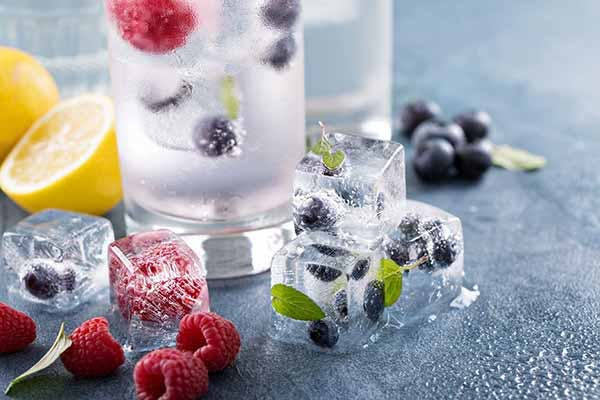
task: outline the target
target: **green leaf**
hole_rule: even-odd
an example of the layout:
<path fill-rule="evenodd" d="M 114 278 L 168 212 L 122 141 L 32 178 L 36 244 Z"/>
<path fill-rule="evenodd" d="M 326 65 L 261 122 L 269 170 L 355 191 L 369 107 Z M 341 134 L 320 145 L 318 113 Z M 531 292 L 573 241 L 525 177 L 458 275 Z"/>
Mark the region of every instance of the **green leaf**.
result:
<path fill-rule="evenodd" d="M 271 288 L 272 300 L 272 306 L 276 312 L 291 319 L 303 321 L 317 321 L 322 319 L 326 316 L 322 309 L 311 299 L 303 293 L 292 287 L 282 284 L 276 284 Z"/>
<path fill-rule="evenodd" d="M 342 150 L 339 150 L 334 153 L 327 153 L 323 155 L 323 163 L 327 169 L 331 171 L 335 171 L 342 166 L 345 160 L 346 156 Z"/>
<path fill-rule="evenodd" d="M 229 118 L 234 120 L 238 118 L 240 106 L 238 96 L 237 98 L 236 89 L 235 78 L 232 76 L 228 76 L 223 79 L 221 86 L 221 98 L 223 105 L 227 112 Z"/>
<path fill-rule="evenodd" d="M 389 307 L 395 304 L 401 296 L 403 283 L 402 278 L 402 274 L 403 270 L 397 263 L 390 259 L 381 259 L 381 267 L 378 273 L 378 278 L 384 282 L 384 303 L 385 307 Z"/>
<path fill-rule="evenodd" d="M 534 171 L 543 168 L 547 162 L 545 158 L 535 155 L 524 150 L 518 149 L 505 145 L 494 146 L 492 153 L 492 160 L 494 165 L 508 170 L 519 171 Z"/>
<path fill-rule="evenodd" d="M 65 334 L 64 327 L 64 323 L 62 323 L 58 335 L 54 343 L 48 352 L 32 367 L 24 373 L 11 381 L 5 391 L 6 396 L 10 392 L 13 387 L 32 375 L 41 371 L 52 365 L 60 356 L 65 351 L 72 345 L 71 339 Z"/>
<path fill-rule="evenodd" d="M 323 136 L 322 135 L 318 142 L 313 145 L 310 150 L 312 152 L 317 155 L 322 156 L 323 156 L 330 153 L 331 149 L 331 145 L 327 139 Z"/>

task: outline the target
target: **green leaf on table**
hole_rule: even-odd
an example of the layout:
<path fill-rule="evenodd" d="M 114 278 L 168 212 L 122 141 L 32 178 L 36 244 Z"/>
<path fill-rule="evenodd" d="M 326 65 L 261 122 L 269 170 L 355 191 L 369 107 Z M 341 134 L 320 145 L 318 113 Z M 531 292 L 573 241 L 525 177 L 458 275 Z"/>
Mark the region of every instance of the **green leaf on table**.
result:
<path fill-rule="evenodd" d="M 228 76 L 223 79 L 221 86 L 221 98 L 223 105 L 227 112 L 229 118 L 233 120 L 238 118 L 240 106 L 238 97 L 236 92 L 236 88 L 235 79 L 233 76 Z"/>
<path fill-rule="evenodd" d="M 543 168 L 547 162 L 545 158 L 535 155 L 524 150 L 514 148 L 507 145 L 496 145 L 492 151 L 492 161 L 495 166 L 509 170 L 516 171 L 534 171 Z"/>
<path fill-rule="evenodd" d="M 326 168 L 333 172 L 342 166 L 345 160 L 346 156 L 342 150 L 339 150 L 334 153 L 327 153 L 322 156 L 323 162 Z"/>
<path fill-rule="evenodd" d="M 292 287 L 282 284 L 276 284 L 271 288 L 272 302 L 272 306 L 276 312 L 284 316 L 295 320 L 304 321 L 317 321 L 322 319 L 326 316 L 322 309 L 308 296 Z"/>
<path fill-rule="evenodd" d="M 327 139 L 323 136 L 322 135 L 318 142 L 313 145 L 310 150 L 312 152 L 317 155 L 322 156 L 331 152 L 331 145 Z"/>
<path fill-rule="evenodd" d="M 384 303 L 385 307 L 389 307 L 395 304 L 401 296 L 403 280 L 402 274 L 403 270 L 397 263 L 390 259 L 382 259 L 378 275 L 379 280 L 384 281 Z"/>
<path fill-rule="evenodd" d="M 32 367 L 24 373 L 11 381 L 5 391 L 6 396 L 14 386 L 26 379 L 32 375 L 45 369 L 52 365 L 60 356 L 64 352 L 72 345 L 71 339 L 65 334 L 64 327 L 64 323 L 62 323 L 58 335 L 54 343 L 48 352 Z"/>

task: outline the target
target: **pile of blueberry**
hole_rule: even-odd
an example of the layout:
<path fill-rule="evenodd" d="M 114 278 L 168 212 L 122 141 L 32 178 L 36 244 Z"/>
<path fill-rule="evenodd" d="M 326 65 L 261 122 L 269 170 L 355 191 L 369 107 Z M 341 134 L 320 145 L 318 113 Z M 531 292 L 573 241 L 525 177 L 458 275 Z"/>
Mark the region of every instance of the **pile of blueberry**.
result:
<path fill-rule="evenodd" d="M 300 4 L 299 0 L 268 0 L 263 6 L 261 10 L 261 16 L 264 24 L 269 28 L 280 32 L 278 39 L 268 48 L 262 58 L 263 63 L 267 64 L 277 70 L 282 70 L 288 66 L 291 60 L 297 51 L 297 43 L 293 33 L 293 28 L 297 21 L 300 14 Z"/>
<path fill-rule="evenodd" d="M 402 133 L 411 139 L 415 150 L 413 161 L 413 166 L 418 176 L 425 181 L 439 181 L 455 175 L 474 180 L 481 178 L 492 166 L 492 145 L 488 139 L 491 123 L 491 116 L 484 111 L 476 110 L 465 112 L 456 116 L 450 121 L 441 120 L 441 109 L 436 103 L 428 101 L 417 101 L 406 104 L 400 114 Z"/>

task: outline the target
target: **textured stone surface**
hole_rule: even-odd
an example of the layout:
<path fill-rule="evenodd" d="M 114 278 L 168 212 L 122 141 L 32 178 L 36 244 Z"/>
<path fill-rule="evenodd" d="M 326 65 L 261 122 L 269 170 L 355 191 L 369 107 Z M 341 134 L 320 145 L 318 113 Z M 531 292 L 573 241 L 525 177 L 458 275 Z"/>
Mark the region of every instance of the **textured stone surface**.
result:
<path fill-rule="evenodd" d="M 397 1 L 396 76 L 396 101 L 425 96 L 437 100 L 449 113 L 480 104 L 495 117 L 494 139 L 541 153 L 549 159 L 549 166 L 539 173 L 529 174 L 493 170 L 480 184 L 454 182 L 435 187 L 420 184 L 410 169 L 407 176 L 409 196 L 448 210 L 462 219 L 465 232 L 467 278 L 481 287 L 481 298 L 470 308 L 437 317 L 435 321 L 392 338 L 384 338 L 375 351 L 340 357 L 282 348 L 265 339 L 269 315 L 269 274 L 210 286 L 213 309 L 236 322 L 241 332 L 244 346 L 236 367 L 212 377 L 209 399 L 319 399 L 388 398 L 392 399 L 493 398 L 600 398 L 600 240 L 600 176 L 598 168 L 600 113 L 600 53 L 595 51 L 600 33 L 600 4 L 593 0 L 540 0 L 500 2 L 492 0 L 430 1 Z M 131 361 L 115 377 L 89 381 L 72 379 L 58 363 L 49 373 L 14 390 L 15 399 L 133 399 Z M 35 315 L 42 328 L 37 344 L 22 354 L 0 356 L 0 386 L 32 364 L 50 344 L 60 322 L 43 315 Z M 107 307 L 100 304 L 64 318 L 70 330 L 89 317 L 104 313 Z M 8 226 L 23 216 L 9 201 L 2 202 L 2 225 Z M 118 210 L 112 214 L 113 221 L 121 221 Z"/>

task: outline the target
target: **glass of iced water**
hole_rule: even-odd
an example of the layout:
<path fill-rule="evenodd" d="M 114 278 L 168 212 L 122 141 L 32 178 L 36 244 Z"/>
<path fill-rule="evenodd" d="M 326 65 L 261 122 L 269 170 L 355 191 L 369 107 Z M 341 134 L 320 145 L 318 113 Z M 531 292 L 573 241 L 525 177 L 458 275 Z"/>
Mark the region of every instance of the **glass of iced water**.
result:
<path fill-rule="evenodd" d="M 232 277 L 256 273 L 268 269 L 270 258 L 285 242 L 288 231 L 281 226 L 289 219 L 295 165 L 305 152 L 305 138 L 303 41 L 299 2 L 285 0 L 105 0 L 108 28 L 111 78 L 117 118 L 117 132 L 124 187 L 127 227 L 132 232 L 165 227 L 181 235 L 204 258 L 210 278 Z"/>

